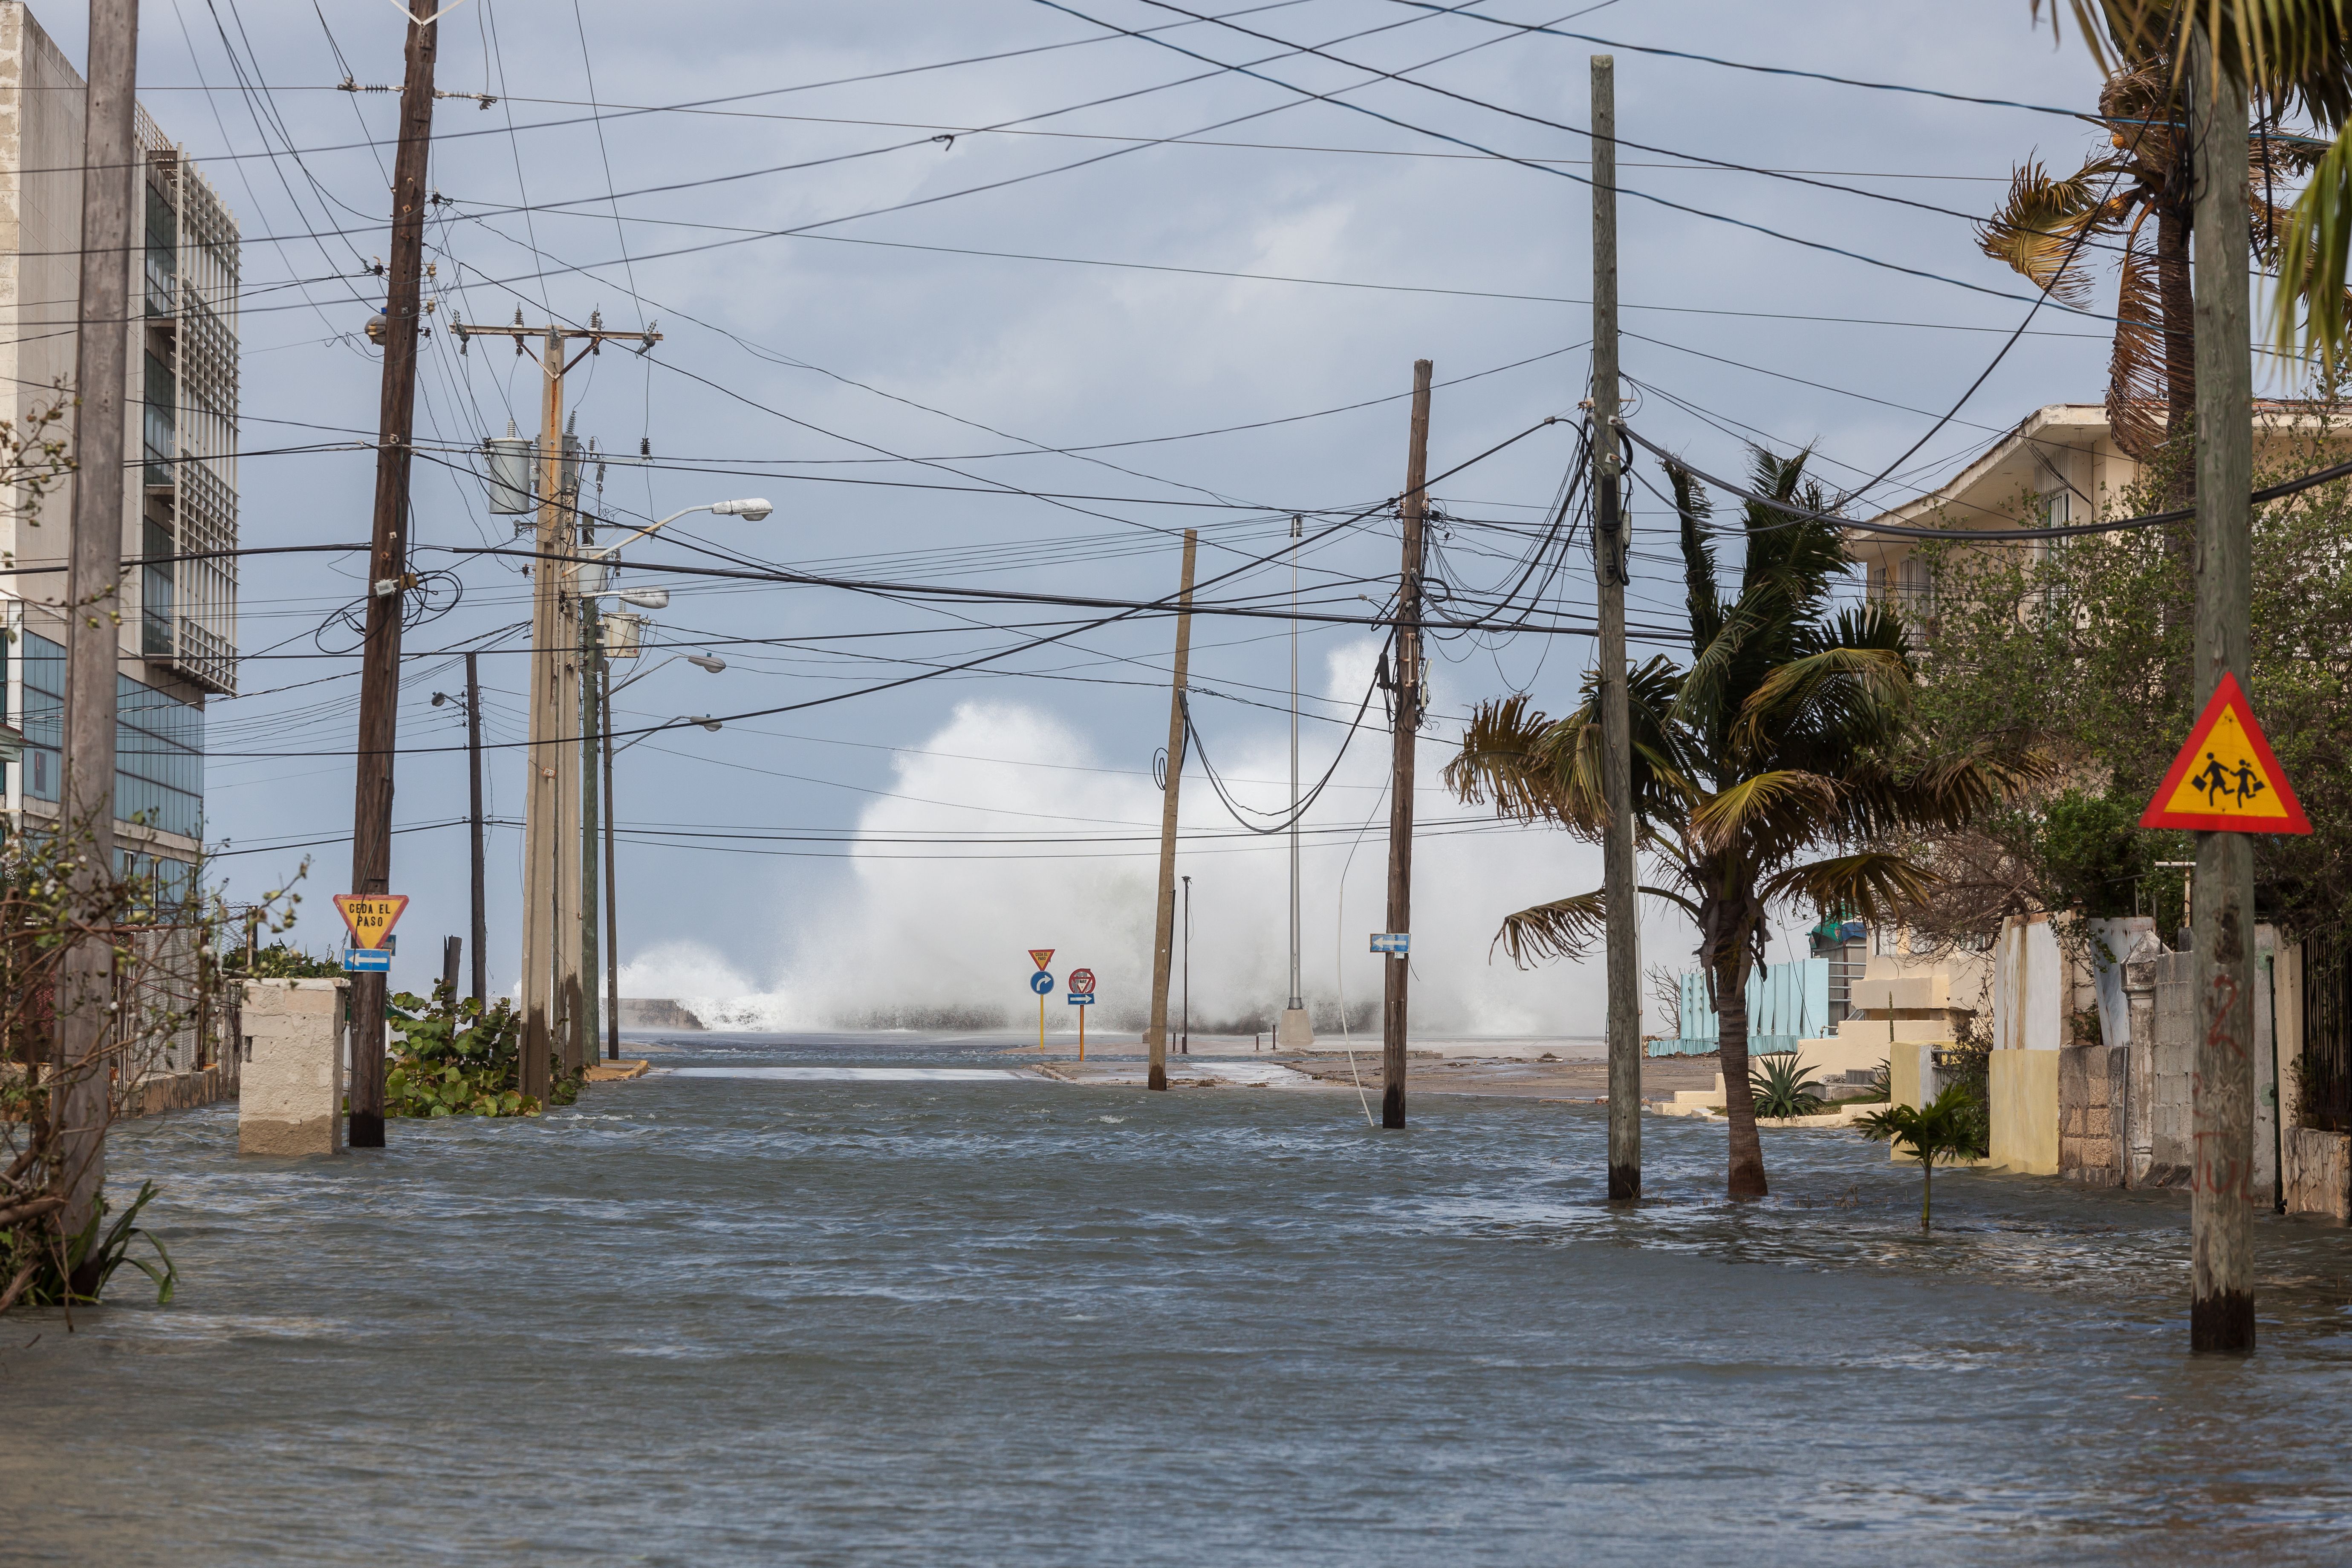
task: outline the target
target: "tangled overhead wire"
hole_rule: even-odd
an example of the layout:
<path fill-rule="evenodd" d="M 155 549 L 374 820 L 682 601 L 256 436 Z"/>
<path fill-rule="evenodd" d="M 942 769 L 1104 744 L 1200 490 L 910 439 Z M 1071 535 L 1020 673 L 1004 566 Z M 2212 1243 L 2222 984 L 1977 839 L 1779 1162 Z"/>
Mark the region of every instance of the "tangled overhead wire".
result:
<path fill-rule="evenodd" d="M 413 574 L 401 592 L 403 632 L 414 630 L 445 616 L 463 600 L 463 580 L 451 569 L 439 569 Z M 321 653 L 340 657 L 357 652 L 365 643 L 368 598 L 360 597 L 329 613 L 311 635 L 315 646 Z M 330 647 L 328 636 L 339 627 L 349 633 L 352 640 L 349 647 Z"/>
<path fill-rule="evenodd" d="M 1188 694 L 1179 697 L 1187 754 L 1195 753 L 1213 790 L 1236 824 L 1250 833 L 1269 836 L 1287 830 L 1301 820 L 1330 782 L 1365 718 L 1374 691 L 1381 688 L 1378 677 L 1368 688 L 1327 772 L 1289 809 L 1277 813 L 1262 812 L 1238 803 L 1211 759 L 1191 715 Z M 1165 752 L 1155 757 L 1155 776 L 1165 789 Z M 1269 826 L 1261 826 L 1247 819 L 1251 816 L 1273 818 Z M 1385 668 L 1385 649 L 1381 658 Z"/>

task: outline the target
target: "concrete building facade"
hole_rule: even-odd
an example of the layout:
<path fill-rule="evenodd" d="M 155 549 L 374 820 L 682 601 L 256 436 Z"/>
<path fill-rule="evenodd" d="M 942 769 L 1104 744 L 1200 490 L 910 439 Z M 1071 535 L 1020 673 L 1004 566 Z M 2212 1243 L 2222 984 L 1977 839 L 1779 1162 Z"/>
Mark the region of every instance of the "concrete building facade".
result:
<path fill-rule="evenodd" d="M 139 165 L 120 174 L 131 184 L 134 252 L 121 328 L 129 335 L 126 451 L 131 467 L 121 526 L 124 559 L 226 551 L 237 543 L 239 232 L 226 202 L 142 107 L 137 115 Z M 202 839 L 205 701 L 236 693 L 236 573 L 233 557 L 135 566 L 126 572 L 119 616 L 117 840 L 126 868 L 184 888 Z M 70 389 L 76 356 L 85 88 L 81 77 L 22 3 L 0 0 L 0 414 L 25 434 Z M 24 571 L 64 563 L 69 538 L 73 478 L 65 475 L 40 494 L 20 480 L 0 500 L 0 550 L 19 574 L 0 581 L 6 631 L 5 721 L 24 733 L 22 755 L 5 771 L 8 832 L 40 832 L 57 818 L 64 675 L 64 574 Z M 48 434 L 70 437 L 70 412 Z"/>

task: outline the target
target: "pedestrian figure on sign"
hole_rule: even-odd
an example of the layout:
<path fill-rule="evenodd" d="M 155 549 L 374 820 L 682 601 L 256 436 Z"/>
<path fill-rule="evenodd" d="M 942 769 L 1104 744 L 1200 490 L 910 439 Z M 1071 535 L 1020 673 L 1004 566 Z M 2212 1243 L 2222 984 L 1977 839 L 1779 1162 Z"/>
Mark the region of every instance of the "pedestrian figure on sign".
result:
<path fill-rule="evenodd" d="M 2218 798 L 2234 794 L 2233 783 L 2229 773 L 2219 762 L 2212 752 L 2208 752 L 2206 766 L 2197 774 L 2196 784 L 2207 796 L 2209 806 L 2218 805 Z"/>
<path fill-rule="evenodd" d="M 2237 792 L 2242 804 L 2249 803 L 2267 786 L 2249 762 L 2242 760 L 2236 770 Z"/>

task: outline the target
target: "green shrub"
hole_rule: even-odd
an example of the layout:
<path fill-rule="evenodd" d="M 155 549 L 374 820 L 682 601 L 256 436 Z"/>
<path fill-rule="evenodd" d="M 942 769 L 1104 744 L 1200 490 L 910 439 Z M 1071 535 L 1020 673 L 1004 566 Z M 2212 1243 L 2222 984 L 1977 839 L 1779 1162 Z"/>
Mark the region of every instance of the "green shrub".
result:
<path fill-rule="evenodd" d="M 1799 1066 L 1800 1058 L 1793 1051 L 1760 1056 L 1750 1068 L 1749 1078 L 1756 1116 L 1767 1118 L 1787 1118 L 1819 1114 L 1826 1108 L 1812 1080 L 1815 1068 Z"/>
<path fill-rule="evenodd" d="M 407 992 L 391 997 L 390 1024 L 399 1041 L 385 1081 L 385 1107 L 388 1115 L 428 1118 L 457 1115 L 513 1116 L 540 1114 L 541 1101 L 520 1091 L 521 1017 L 504 998 L 486 1008 L 475 998 L 457 999 L 446 984 L 436 985 L 430 1002 Z M 578 1081 L 551 1061 L 550 1100 L 562 1105 L 577 1098 Z"/>

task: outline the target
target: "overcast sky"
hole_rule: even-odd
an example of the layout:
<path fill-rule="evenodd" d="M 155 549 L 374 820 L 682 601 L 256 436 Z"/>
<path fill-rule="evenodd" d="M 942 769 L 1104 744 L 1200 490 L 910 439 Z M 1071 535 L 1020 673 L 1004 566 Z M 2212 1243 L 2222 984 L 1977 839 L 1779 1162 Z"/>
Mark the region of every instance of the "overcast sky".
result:
<path fill-rule="evenodd" d="M 1614 44 L 1622 153 L 1622 296 L 1633 426 L 1719 474 L 1741 470 L 1748 439 L 1811 447 L 1831 486 L 1875 473 L 1929 428 L 2026 318 L 2028 287 L 1977 253 L 1964 216 L 1987 210 L 2017 159 L 2077 160 L 2094 133 L 2068 118 L 1641 53 L 1639 46 L 2037 105 L 2089 107 L 2094 71 L 2015 0 L 1964 5 L 1486 2 L 1454 16 L 1391 0 L 1294 0 L 1233 10 L 1229 28 L 1138 0 L 613 5 L 587 0 L 470 0 L 443 25 L 438 81 L 453 92 L 436 110 L 434 320 L 656 325 L 652 354 L 604 353 L 572 378 L 580 431 L 614 454 L 603 500 L 624 521 L 740 494 L 775 500 L 767 521 L 689 518 L 636 562 L 719 564 L 719 553 L 866 579 L 1150 599 L 1175 587 L 1180 530 L 1199 527 L 1203 578 L 1281 552 L 1293 510 L 1317 532 L 1402 487 L 1412 362 L 1434 360 L 1433 472 L 1576 406 L 1590 370 L 1589 42 L 1517 32 L 1483 18 L 1554 22 Z M 878 695 L 649 738 L 619 761 L 629 993 L 761 995 L 758 1016 L 803 1024 L 907 1004 L 1026 1001 L 1024 948 L 1054 945 L 1132 998 L 1148 948 L 1171 623 L 1153 616 Z M 243 540 L 253 546 L 366 537 L 380 363 L 360 330 L 378 304 L 395 95 L 334 90 L 398 84 L 402 18 L 382 1 L 169 0 L 145 7 L 142 96 L 238 213 L 245 241 Z M 311 555 L 245 563 L 240 698 L 212 707 L 209 826 L 226 858 L 233 894 L 277 885 L 311 856 L 301 936 L 323 946 L 347 872 L 357 658 L 331 614 L 357 595 L 361 563 Z M 724 674 L 671 663 L 620 699 L 625 726 L 804 704 L 1009 646 L 1079 611 L 678 580 L 654 641 L 725 658 Z M 494 812 L 513 820 L 521 787 L 523 585 L 510 561 L 425 552 L 464 583 L 462 604 L 408 636 L 394 887 L 413 896 L 397 980 L 422 984 L 465 920 L 465 833 L 462 738 L 452 648 L 483 647 Z M 1600 1032 L 1598 967 L 1517 976 L 1486 955 L 1502 913 L 1597 883 L 1597 858 L 1559 835 L 1439 827 L 1422 845 L 1414 952 L 1433 1028 Z M 1229 1011 L 1283 1000 L 1283 856 L 1244 845 L 1197 770 L 1186 780 L 1183 870 L 1194 877 L 1196 1003 Z M 1379 702 L 1308 821 L 1306 991 L 1377 994 L 1363 933 L 1381 925 L 1383 734 Z M 1202 616 L 1194 634 L 1195 721 L 1244 805 L 1273 809 L 1285 795 L 1286 625 Z M 1439 485 L 1444 582 L 1473 605 L 1514 573 L 1575 451 L 1563 423 Z M 1905 476 L 1929 486 L 2036 405 L 2102 396 L 2104 323 L 2048 308 Z M 1417 810 L 1434 825 L 1473 816 L 1434 786 L 1459 718 L 1475 700 L 1527 688 L 1552 712 L 1570 704 L 1590 640 L 1522 636 L 1443 643 Z M 419 442 L 461 447 L 537 417 L 533 366 L 436 330 L 419 384 Z M 1305 768 L 1320 776 L 1365 693 L 1375 634 L 1342 625 L 1304 633 Z M 1303 591 L 1328 609 L 1373 615 L 1398 568 L 1395 522 L 1380 510 L 1311 544 Z M 506 542 L 470 472 L 451 459 L 417 465 L 416 539 L 434 547 Z M 1680 586 L 1662 509 L 1636 490 L 1635 626 L 1673 629 Z M 513 984 L 520 834 L 500 827 L 489 854 L 493 983 Z M 1580 553 L 1551 588 L 1561 617 L 1591 606 L 1590 564 Z M 1654 919 L 1646 960 L 1687 964 L 1687 932 Z M 1287 591 L 1279 563 L 1218 586 L 1218 597 Z M 36 13 L 79 61 L 79 8 Z M 1696 165 L 1679 153 L 1803 174 L 1813 184 Z"/>

